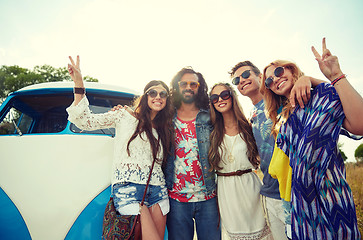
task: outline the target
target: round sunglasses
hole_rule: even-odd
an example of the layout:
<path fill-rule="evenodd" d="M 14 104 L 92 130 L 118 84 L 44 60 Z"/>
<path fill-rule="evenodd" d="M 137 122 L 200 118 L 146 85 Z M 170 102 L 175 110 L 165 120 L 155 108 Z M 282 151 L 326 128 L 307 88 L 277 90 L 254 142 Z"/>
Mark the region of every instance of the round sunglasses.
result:
<path fill-rule="evenodd" d="M 277 67 L 276 69 L 275 67 L 274 73 L 275 77 L 281 77 L 284 73 L 284 67 Z M 274 77 L 273 76 L 269 76 L 271 77 L 266 78 L 265 83 L 265 87 L 268 89 L 270 89 L 270 87 L 273 81 Z"/>
<path fill-rule="evenodd" d="M 245 79 L 249 78 L 251 73 L 249 72 L 252 70 L 247 70 L 245 71 L 239 76 L 232 79 L 232 84 L 237 85 L 239 84 L 241 79 L 239 78 L 241 77 Z"/>
<path fill-rule="evenodd" d="M 182 89 L 188 88 L 187 87 L 189 84 L 190 88 L 194 90 L 198 88 L 200 84 L 199 82 L 191 81 L 182 81 L 178 82 L 179 87 Z"/>
<path fill-rule="evenodd" d="M 218 102 L 220 97 L 221 98 L 224 100 L 228 100 L 231 96 L 231 92 L 229 90 L 225 90 L 223 91 L 218 95 L 216 94 L 212 94 L 210 97 L 210 101 L 214 104 Z"/>
<path fill-rule="evenodd" d="M 146 94 L 152 98 L 156 98 L 158 94 L 160 97 L 161 98 L 166 98 L 168 97 L 168 93 L 167 92 L 163 90 L 159 92 L 155 91 L 157 90 L 152 89 L 150 90 L 146 93 Z"/>

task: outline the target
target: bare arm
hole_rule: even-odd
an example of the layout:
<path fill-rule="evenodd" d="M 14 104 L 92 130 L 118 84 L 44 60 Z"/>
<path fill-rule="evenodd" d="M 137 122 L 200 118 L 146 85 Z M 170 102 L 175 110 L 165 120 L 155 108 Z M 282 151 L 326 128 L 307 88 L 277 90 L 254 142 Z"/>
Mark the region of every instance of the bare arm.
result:
<path fill-rule="evenodd" d="M 346 117 L 342 125 L 351 133 L 359 135 L 363 135 L 363 125 L 362 121 L 363 111 L 363 99 L 360 95 L 351 85 L 345 77 L 338 82 L 334 86 L 338 93 L 343 106 L 343 109 Z M 336 78 L 332 78 L 333 81 Z"/>
<path fill-rule="evenodd" d="M 123 113 L 117 111 L 99 114 L 93 114 L 90 110 L 88 105 L 88 101 L 85 97 L 86 94 L 74 93 L 74 101 L 72 105 L 66 109 L 69 115 L 68 119 L 78 127 L 83 130 L 93 130 L 109 128 L 114 128 L 116 121 Z M 80 59 L 78 55 L 75 63 L 72 57 L 69 57 L 71 63 L 68 66 L 68 70 L 72 79 L 74 82 L 74 88 L 84 88 L 84 85 L 80 69 Z M 82 99 L 84 101 L 82 106 L 79 105 Z M 75 110 L 78 106 L 79 110 Z M 80 109 L 82 110 L 80 113 Z"/>
<path fill-rule="evenodd" d="M 297 101 L 300 107 L 300 108 L 304 108 L 304 106 L 309 100 L 311 96 L 311 89 L 312 85 L 314 87 L 326 81 L 307 76 L 301 76 L 295 83 L 290 93 L 290 102 L 293 108 L 294 107 L 295 107 Z"/>
<path fill-rule="evenodd" d="M 73 80 L 75 85 L 74 87 L 77 88 L 84 88 L 84 85 L 80 69 L 80 59 L 78 55 L 77 58 L 76 63 L 74 62 L 72 57 L 69 56 L 69 57 L 71 64 L 68 64 L 68 70 L 72 79 Z M 72 104 L 76 105 L 81 101 L 84 96 L 84 94 L 80 94 L 74 93 L 74 103 Z"/>
<path fill-rule="evenodd" d="M 363 110 L 363 99 L 360 95 L 351 85 L 345 76 L 340 80 L 334 84 L 335 89 L 339 95 L 343 108 L 346 117 L 343 123 L 344 128 L 345 128 L 350 132 L 354 134 L 363 135 L 363 126 L 362 122 Z M 340 67 L 337 57 L 332 55 L 330 51 L 326 47 L 325 37 L 323 39 L 323 52 L 322 57 L 312 46 L 312 50 L 319 65 L 319 67 L 322 72 L 331 82 L 335 79 L 343 75 L 343 73 Z"/>

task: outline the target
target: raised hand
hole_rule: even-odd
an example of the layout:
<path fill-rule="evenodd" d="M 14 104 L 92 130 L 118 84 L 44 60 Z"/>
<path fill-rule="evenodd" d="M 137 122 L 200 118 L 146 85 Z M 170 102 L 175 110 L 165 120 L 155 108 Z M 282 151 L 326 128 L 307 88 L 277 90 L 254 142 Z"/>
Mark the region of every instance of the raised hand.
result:
<path fill-rule="evenodd" d="M 68 70 L 72 79 L 77 87 L 83 87 L 83 81 L 81 72 L 80 67 L 80 59 L 78 55 L 77 57 L 76 64 L 74 61 L 72 57 L 70 56 L 69 55 L 70 62 L 72 63 L 68 64 Z"/>
<path fill-rule="evenodd" d="M 323 49 L 322 55 L 319 54 L 314 47 L 312 47 L 312 51 L 317 61 L 318 61 L 319 67 L 323 74 L 331 81 L 340 76 L 343 74 L 340 68 L 339 62 L 337 57 L 331 54 L 330 50 L 326 48 L 326 43 L 325 38 L 323 38 L 322 43 L 322 51 Z"/>

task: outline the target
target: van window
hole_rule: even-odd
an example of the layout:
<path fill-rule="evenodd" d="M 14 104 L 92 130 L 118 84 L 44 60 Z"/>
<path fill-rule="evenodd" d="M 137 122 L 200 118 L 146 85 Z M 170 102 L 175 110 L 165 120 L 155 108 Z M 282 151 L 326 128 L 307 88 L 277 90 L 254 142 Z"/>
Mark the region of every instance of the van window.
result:
<path fill-rule="evenodd" d="M 66 129 L 68 122 L 68 116 L 66 109 L 73 101 L 73 93 L 51 93 L 49 94 L 39 94 L 14 96 L 8 103 L 7 111 L 1 115 L 5 116 L 0 122 L 0 135 L 8 135 L 19 134 L 16 128 L 17 126 L 19 128 L 22 134 L 43 133 L 59 133 Z M 124 105 L 131 105 L 132 97 L 122 97 L 105 94 L 96 94 L 88 93 L 87 95 L 90 105 L 90 110 L 94 113 L 103 113 L 109 111 L 114 106 L 119 104 Z M 75 133 L 101 134 L 114 135 L 116 131 L 113 129 L 105 129 L 94 131 L 82 131 L 73 124 L 70 124 L 70 130 Z"/>
<path fill-rule="evenodd" d="M 57 133 L 63 131 L 66 127 L 68 122 L 67 119 L 66 107 L 71 104 L 73 95 L 69 94 L 46 94 L 40 95 L 26 95 L 14 96 L 9 102 L 8 111 L 6 111 L 6 117 L 2 119 L 0 124 L 1 128 L 1 134 L 18 134 L 14 125 L 13 120 L 23 134 L 38 133 Z"/>
<path fill-rule="evenodd" d="M 0 135 L 5 135 L 20 134 L 27 133 L 30 127 L 33 120 L 31 117 L 26 114 L 22 113 L 21 111 L 16 109 L 13 107 L 11 108 L 10 108 L 4 119 L 0 122 Z"/>

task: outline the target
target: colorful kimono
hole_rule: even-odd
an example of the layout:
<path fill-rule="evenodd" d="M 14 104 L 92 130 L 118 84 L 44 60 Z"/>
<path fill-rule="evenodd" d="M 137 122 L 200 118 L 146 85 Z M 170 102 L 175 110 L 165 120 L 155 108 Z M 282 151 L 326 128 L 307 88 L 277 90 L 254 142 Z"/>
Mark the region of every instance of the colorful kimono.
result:
<path fill-rule="evenodd" d="M 276 146 L 280 149 L 289 157 L 292 170 L 291 197 L 292 209 L 292 239 L 360 239 L 360 234 L 358 229 L 356 213 L 351 190 L 347 183 L 344 162 L 337 146 L 339 134 L 345 117 L 339 96 L 332 85 L 324 83 L 317 86 L 312 92 L 312 97 L 304 109 L 297 107 L 282 126 L 276 140 Z"/>

